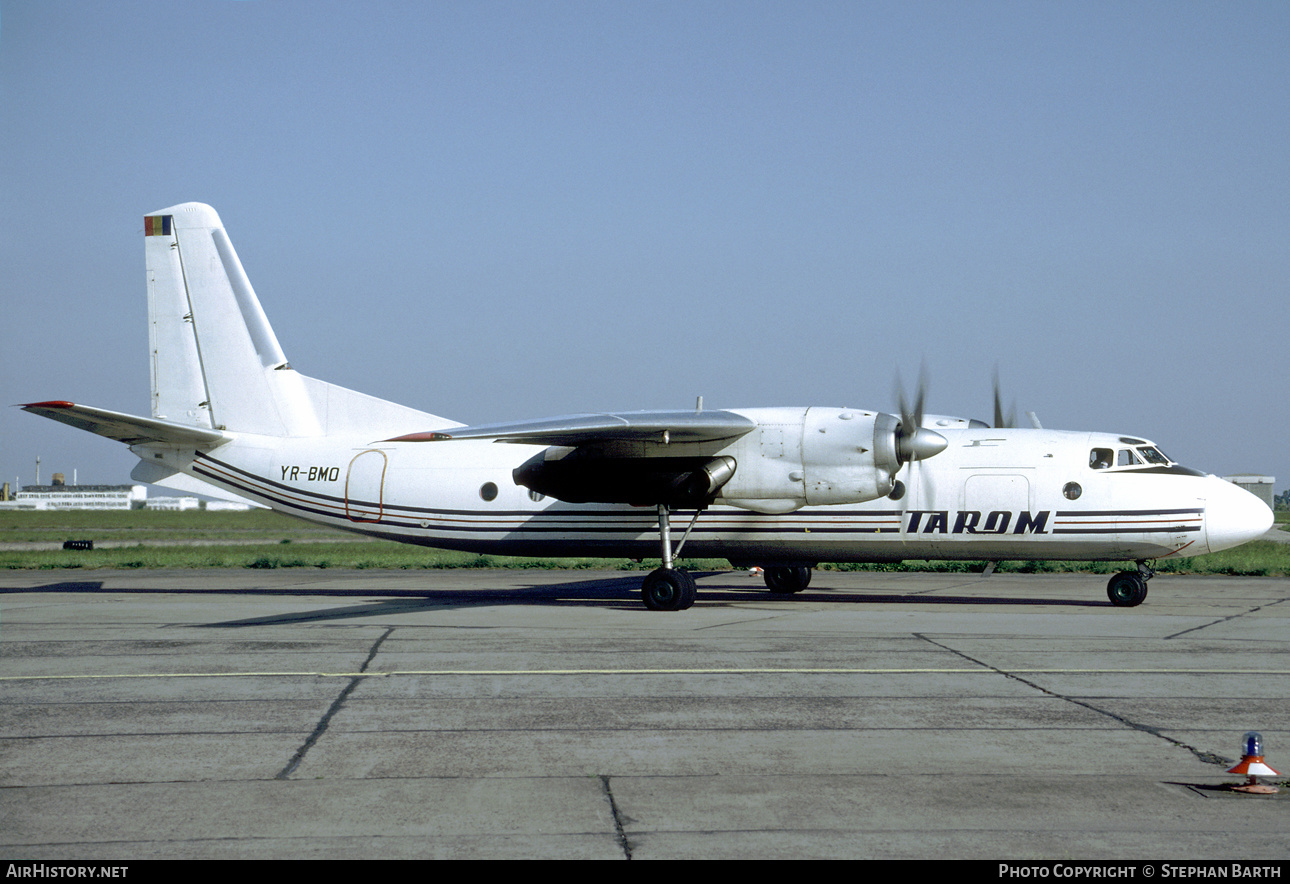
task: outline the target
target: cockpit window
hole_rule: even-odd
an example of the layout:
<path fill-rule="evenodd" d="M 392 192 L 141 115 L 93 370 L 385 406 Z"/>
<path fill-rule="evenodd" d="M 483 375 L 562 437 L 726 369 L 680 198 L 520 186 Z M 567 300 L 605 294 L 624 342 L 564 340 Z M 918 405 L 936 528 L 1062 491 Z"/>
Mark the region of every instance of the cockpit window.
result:
<path fill-rule="evenodd" d="M 1111 449 L 1095 448 L 1090 451 L 1089 467 L 1093 469 L 1108 469 L 1112 464 L 1114 454 Z"/>
<path fill-rule="evenodd" d="M 1142 463 L 1141 459 L 1137 456 L 1133 449 L 1123 449 L 1118 452 L 1116 463 L 1117 466 L 1132 466 Z"/>
<path fill-rule="evenodd" d="M 1150 465 L 1172 467 L 1174 463 L 1155 446 L 1143 444 L 1138 447 L 1115 450 L 1107 448 L 1094 448 L 1090 450 L 1089 465 L 1090 469 L 1111 469 L 1138 468 Z"/>
<path fill-rule="evenodd" d="M 1146 446 L 1138 448 L 1138 452 L 1147 463 L 1167 466 L 1172 462 L 1158 449 L 1151 446 Z"/>

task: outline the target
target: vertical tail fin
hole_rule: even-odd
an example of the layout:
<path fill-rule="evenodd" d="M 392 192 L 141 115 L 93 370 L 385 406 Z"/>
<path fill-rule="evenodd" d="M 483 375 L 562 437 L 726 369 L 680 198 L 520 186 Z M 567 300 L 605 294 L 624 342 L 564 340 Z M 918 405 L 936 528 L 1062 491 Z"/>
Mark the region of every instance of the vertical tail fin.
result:
<path fill-rule="evenodd" d="M 153 416 L 200 427 L 282 436 L 308 436 L 321 434 L 319 419 L 303 380 L 291 369 L 215 210 L 201 203 L 185 203 L 145 216 L 145 227 L 150 333 Z"/>
<path fill-rule="evenodd" d="M 369 435 L 374 438 L 459 424 L 434 415 L 301 375 L 290 367 L 215 209 L 201 203 L 185 203 L 145 216 L 145 231 L 151 352 L 152 416 L 200 428 L 267 435 L 300 437 L 336 434 Z"/>

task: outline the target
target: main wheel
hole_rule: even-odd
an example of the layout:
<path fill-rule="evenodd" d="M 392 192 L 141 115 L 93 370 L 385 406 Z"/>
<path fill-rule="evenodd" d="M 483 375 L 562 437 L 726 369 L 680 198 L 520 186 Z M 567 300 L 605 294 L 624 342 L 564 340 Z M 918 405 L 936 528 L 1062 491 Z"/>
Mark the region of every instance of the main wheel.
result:
<path fill-rule="evenodd" d="M 764 581 L 772 593 L 781 594 L 791 594 L 803 591 L 809 584 L 813 573 L 812 568 L 805 566 L 771 566 L 764 569 Z"/>
<path fill-rule="evenodd" d="M 674 569 L 660 568 L 647 575 L 643 581 L 641 591 L 643 604 L 650 610 L 683 610 L 693 606 L 696 594 L 696 586 L 694 580 L 687 572 Z"/>
<path fill-rule="evenodd" d="M 1148 589 L 1146 580 L 1136 571 L 1117 572 L 1108 582 L 1107 593 L 1112 604 L 1118 607 L 1133 607 L 1141 604 L 1146 597 Z"/>

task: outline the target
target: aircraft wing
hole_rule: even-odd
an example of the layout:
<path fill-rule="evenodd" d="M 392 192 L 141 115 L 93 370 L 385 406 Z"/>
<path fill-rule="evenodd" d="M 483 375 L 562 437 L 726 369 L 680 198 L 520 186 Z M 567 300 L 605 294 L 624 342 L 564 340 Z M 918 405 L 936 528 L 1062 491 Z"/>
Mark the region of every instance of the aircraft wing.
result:
<path fill-rule="evenodd" d="M 707 442 L 738 438 L 752 431 L 757 425 L 750 418 L 728 411 L 645 411 L 572 415 L 524 421 L 462 427 L 406 435 L 385 441 L 425 442 L 473 439 L 522 444 L 577 447 L 598 443 L 621 441 L 646 441 L 680 443 Z"/>
<path fill-rule="evenodd" d="M 154 442 L 183 445 L 212 446 L 228 440 L 228 436 L 221 431 L 131 415 L 62 401 L 47 401 L 21 405 L 23 410 L 42 416 L 130 445 Z"/>

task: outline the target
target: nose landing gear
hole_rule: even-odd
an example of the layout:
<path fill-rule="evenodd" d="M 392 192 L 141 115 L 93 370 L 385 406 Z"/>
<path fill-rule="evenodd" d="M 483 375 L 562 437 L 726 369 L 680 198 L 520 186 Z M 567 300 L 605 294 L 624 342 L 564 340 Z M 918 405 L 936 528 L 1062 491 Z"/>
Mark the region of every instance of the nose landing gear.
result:
<path fill-rule="evenodd" d="M 1108 583 L 1107 590 L 1108 597 L 1112 604 L 1118 607 L 1134 607 L 1144 602 L 1148 591 L 1147 582 L 1156 572 L 1143 561 L 1137 561 L 1137 571 L 1125 571 L 1115 574 Z"/>

